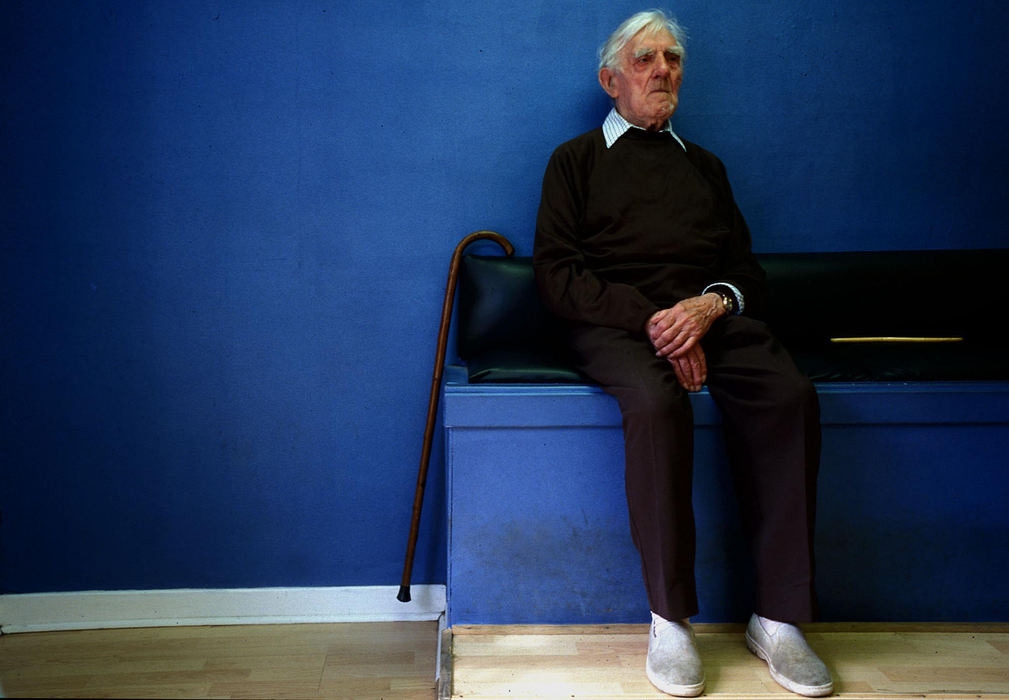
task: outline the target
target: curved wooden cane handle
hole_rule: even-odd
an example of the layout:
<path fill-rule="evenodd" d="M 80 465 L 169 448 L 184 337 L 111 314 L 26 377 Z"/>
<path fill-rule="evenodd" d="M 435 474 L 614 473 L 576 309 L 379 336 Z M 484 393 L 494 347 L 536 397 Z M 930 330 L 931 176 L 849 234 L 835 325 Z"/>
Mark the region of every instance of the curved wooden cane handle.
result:
<path fill-rule="evenodd" d="M 465 250 L 471 244 L 479 240 L 490 240 L 498 244 L 508 257 L 514 254 L 514 246 L 503 236 L 490 230 L 481 230 L 469 234 L 462 239 L 456 247 L 451 258 L 437 342 L 437 346 L 428 405 L 427 417 L 414 501 L 412 518 L 401 584 L 397 598 L 401 602 L 411 601 L 410 584 L 426 481 L 444 366 L 446 348 L 460 263 Z"/>

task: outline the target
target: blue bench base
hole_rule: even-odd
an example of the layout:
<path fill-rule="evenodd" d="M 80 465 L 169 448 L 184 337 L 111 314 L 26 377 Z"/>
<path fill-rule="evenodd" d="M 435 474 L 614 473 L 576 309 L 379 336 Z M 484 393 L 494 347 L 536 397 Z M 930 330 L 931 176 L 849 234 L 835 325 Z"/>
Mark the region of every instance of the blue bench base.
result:
<path fill-rule="evenodd" d="M 863 383 L 819 384 L 824 440 L 818 504 L 818 591 L 824 620 L 1009 621 L 1009 515 L 1009 467 L 1004 453 L 1009 445 L 1009 382 L 925 382 L 902 384 Z M 449 519 L 448 615 L 450 624 L 581 624 L 643 622 L 648 616 L 638 557 L 629 536 L 623 481 L 623 447 L 617 403 L 597 387 L 585 385 L 468 384 L 462 368 L 449 368 L 443 396 Z M 751 611 L 752 575 L 721 439 L 718 411 L 706 390 L 692 396 L 696 426 L 694 498 L 698 531 L 697 576 L 701 610 L 698 622 L 743 621 Z"/>

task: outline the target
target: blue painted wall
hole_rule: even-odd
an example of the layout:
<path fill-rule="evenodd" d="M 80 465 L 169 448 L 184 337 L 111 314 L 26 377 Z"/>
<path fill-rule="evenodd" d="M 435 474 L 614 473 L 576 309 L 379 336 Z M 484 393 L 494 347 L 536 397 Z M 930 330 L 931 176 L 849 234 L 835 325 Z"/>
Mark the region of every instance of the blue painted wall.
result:
<path fill-rule="evenodd" d="M 554 145 L 598 124 L 609 105 L 594 81 L 596 45 L 638 3 L 567 0 L 508 3 L 424 2 L 224 2 L 5 2 L 0 5 L 0 221 L 3 257 L 0 303 L 0 590 L 5 592 L 184 587 L 391 585 L 398 583 L 409 518 L 447 260 L 456 241 L 475 228 L 499 229 L 529 255 L 541 172 Z M 724 158 L 760 251 L 1005 247 L 1003 210 L 1009 190 L 1007 3 L 883 0 L 856 8 L 849 3 L 682 0 L 674 9 L 692 36 L 676 129 Z M 442 450 L 436 445 L 415 582 L 445 581 Z"/>

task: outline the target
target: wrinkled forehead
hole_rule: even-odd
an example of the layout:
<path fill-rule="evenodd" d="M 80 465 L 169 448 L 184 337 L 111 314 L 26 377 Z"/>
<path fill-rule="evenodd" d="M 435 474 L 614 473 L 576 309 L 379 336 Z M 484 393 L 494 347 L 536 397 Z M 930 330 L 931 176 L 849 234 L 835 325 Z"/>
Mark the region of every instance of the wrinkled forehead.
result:
<path fill-rule="evenodd" d="M 629 40 L 623 51 L 625 57 L 635 57 L 650 53 L 664 53 L 669 52 L 678 55 L 682 55 L 683 51 L 671 33 L 666 28 L 645 28 Z"/>

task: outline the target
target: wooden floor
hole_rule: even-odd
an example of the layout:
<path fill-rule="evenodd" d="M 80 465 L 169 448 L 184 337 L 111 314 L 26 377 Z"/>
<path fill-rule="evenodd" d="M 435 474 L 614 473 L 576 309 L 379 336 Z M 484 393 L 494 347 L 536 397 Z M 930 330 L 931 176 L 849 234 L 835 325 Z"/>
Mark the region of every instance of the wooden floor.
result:
<path fill-rule="evenodd" d="M 0 636 L 0 685 L 8 697 L 357 698 L 364 700 L 435 700 L 439 695 L 435 674 L 438 662 L 438 627 L 436 622 L 404 622 L 143 629 L 36 633 Z M 442 648 L 442 698 L 489 700 L 493 698 L 668 698 L 651 687 L 643 673 L 648 627 L 639 625 L 577 627 L 455 627 Z M 836 695 L 844 698 L 925 697 L 1009 698 L 1009 625 L 824 625 L 807 626 L 807 636 L 835 675 Z M 741 626 L 697 625 L 699 647 L 707 675 L 707 698 L 796 698 L 769 679 L 765 665 L 745 650 Z"/>
<path fill-rule="evenodd" d="M 585 628 L 453 627 L 451 697 L 484 700 L 492 698 L 669 698 L 652 687 L 644 675 L 644 659 L 647 648 L 647 624 Z M 910 697 L 1009 697 L 1009 625 L 849 625 L 827 624 L 806 626 L 808 639 L 830 668 L 835 680 L 835 696 L 849 698 Z M 752 655 L 745 646 L 742 625 L 694 625 L 707 680 L 705 697 L 726 698 L 797 698 L 770 680 L 766 664 Z"/>
<path fill-rule="evenodd" d="M 438 622 L 399 622 L 395 623 L 364 623 L 133 629 L 19 634 L 0 636 L 0 684 L 8 697 L 255 698 L 349 698 L 365 700 L 433 700 L 436 696 Z"/>

